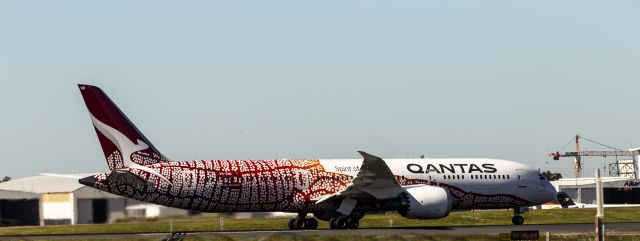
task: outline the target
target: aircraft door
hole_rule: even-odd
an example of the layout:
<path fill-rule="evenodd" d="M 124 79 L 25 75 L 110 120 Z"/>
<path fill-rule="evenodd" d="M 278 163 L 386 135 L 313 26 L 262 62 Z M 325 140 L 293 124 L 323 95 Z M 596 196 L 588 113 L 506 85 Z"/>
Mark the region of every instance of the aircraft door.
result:
<path fill-rule="evenodd" d="M 182 186 L 183 190 L 190 191 L 195 190 L 196 184 L 197 179 L 196 178 L 195 172 L 194 172 L 190 170 L 182 170 L 181 172 Z"/>
<path fill-rule="evenodd" d="M 523 188 L 527 187 L 527 184 L 526 179 L 524 175 L 524 170 L 522 169 L 518 169 L 516 170 L 517 174 L 518 187 Z"/>
<path fill-rule="evenodd" d="M 311 175 L 309 171 L 307 170 L 295 170 L 294 173 L 294 178 L 295 188 L 299 190 L 304 190 L 309 188 L 311 180 Z"/>
<path fill-rule="evenodd" d="M 429 185 L 434 186 L 440 186 L 439 179 L 438 180 L 439 172 L 435 169 L 429 169 L 425 171 L 429 180 Z"/>

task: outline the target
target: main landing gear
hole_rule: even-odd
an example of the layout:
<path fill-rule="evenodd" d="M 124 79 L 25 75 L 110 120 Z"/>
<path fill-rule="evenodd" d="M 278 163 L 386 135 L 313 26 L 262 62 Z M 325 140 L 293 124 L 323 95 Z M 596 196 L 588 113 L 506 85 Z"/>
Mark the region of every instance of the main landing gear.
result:
<path fill-rule="evenodd" d="M 522 213 L 520 208 L 514 208 L 514 217 L 512 219 L 512 223 L 515 225 L 522 225 L 524 222 L 524 217 L 521 216 L 521 212 Z"/>
<path fill-rule="evenodd" d="M 298 217 L 290 219 L 288 223 L 288 226 L 290 230 L 297 230 L 312 229 L 316 229 L 318 225 L 318 221 L 314 218 L 306 218 L 307 213 L 300 213 L 299 212 Z"/>
<path fill-rule="evenodd" d="M 332 217 L 329 221 L 329 224 L 331 229 L 354 229 L 358 228 L 359 224 L 359 219 L 355 217 L 339 215 L 340 216 L 336 216 Z"/>

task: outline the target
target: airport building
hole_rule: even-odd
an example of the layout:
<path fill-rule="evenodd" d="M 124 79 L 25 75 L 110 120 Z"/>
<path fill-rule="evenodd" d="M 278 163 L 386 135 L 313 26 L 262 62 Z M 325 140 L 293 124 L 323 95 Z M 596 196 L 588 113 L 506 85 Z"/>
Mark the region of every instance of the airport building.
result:
<path fill-rule="evenodd" d="M 153 217 L 169 215 L 175 216 L 188 215 L 188 211 L 158 205 L 145 203 L 94 189 L 80 184 L 77 179 L 64 177 L 50 176 L 33 176 L 0 183 L 0 226 L 37 225 L 108 223 L 113 223 L 118 219 L 130 217 Z"/>
<path fill-rule="evenodd" d="M 604 203 L 607 204 L 640 204 L 640 181 L 629 177 L 603 177 Z M 565 192 L 577 203 L 592 204 L 596 204 L 595 178 L 567 178 L 551 182 L 558 191 Z"/>

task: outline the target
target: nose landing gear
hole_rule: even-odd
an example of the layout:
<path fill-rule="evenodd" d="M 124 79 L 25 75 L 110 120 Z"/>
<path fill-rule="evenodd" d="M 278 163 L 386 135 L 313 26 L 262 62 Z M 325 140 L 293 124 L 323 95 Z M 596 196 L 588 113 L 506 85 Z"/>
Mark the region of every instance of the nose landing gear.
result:
<path fill-rule="evenodd" d="M 318 221 L 314 218 L 306 218 L 307 213 L 300 213 L 299 212 L 298 217 L 290 219 L 288 223 L 288 226 L 290 230 L 316 229 L 318 225 Z"/>
<path fill-rule="evenodd" d="M 522 225 L 524 222 L 524 217 L 521 216 L 522 210 L 519 208 L 514 208 L 514 217 L 512 219 L 512 223 L 515 225 Z"/>
<path fill-rule="evenodd" d="M 521 216 L 514 216 L 512 219 L 512 223 L 515 225 L 522 225 L 524 222 L 524 218 Z"/>

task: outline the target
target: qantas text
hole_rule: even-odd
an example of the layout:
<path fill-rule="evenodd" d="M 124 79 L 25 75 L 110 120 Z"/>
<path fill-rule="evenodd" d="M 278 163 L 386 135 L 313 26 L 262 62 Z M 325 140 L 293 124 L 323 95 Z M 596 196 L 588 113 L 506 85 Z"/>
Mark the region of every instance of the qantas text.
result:
<path fill-rule="evenodd" d="M 479 166 L 475 164 L 451 164 L 447 165 L 443 164 L 429 164 L 424 166 L 422 165 L 412 163 L 407 165 L 407 170 L 413 173 L 427 173 L 431 172 L 442 173 L 496 173 L 497 171 L 493 164 L 482 164 Z"/>

